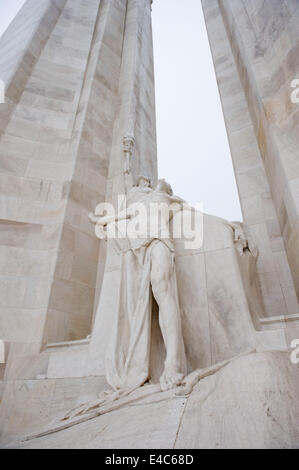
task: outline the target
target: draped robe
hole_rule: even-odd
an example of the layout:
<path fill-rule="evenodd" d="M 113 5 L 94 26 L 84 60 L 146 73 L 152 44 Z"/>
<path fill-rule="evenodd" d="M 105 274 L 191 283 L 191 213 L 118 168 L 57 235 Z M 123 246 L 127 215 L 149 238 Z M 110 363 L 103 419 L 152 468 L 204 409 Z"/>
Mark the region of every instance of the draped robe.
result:
<path fill-rule="evenodd" d="M 150 371 L 152 308 L 151 269 L 151 257 L 152 251 L 156 244 L 163 243 L 171 253 L 171 277 L 170 281 L 172 293 L 179 311 L 175 267 L 174 250 L 172 241 L 168 238 L 158 238 L 161 227 L 159 225 L 157 234 L 146 237 L 144 235 L 134 239 L 127 237 L 120 239 L 116 237 L 114 241 L 115 248 L 121 256 L 121 283 L 118 301 L 118 309 L 115 316 L 110 339 L 106 355 L 106 378 L 108 382 L 114 389 L 135 388 L 143 385 L 150 378 Z M 149 207 L 149 202 L 170 202 L 167 194 L 156 194 L 152 191 L 139 193 L 135 190 L 129 204 L 137 200 Z M 180 344 L 181 372 L 186 372 L 186 364 L 183 341 L 181 335 Z M 128 221 L 121 221 L 116 224 L 117 232 L 125 232 Z"/>

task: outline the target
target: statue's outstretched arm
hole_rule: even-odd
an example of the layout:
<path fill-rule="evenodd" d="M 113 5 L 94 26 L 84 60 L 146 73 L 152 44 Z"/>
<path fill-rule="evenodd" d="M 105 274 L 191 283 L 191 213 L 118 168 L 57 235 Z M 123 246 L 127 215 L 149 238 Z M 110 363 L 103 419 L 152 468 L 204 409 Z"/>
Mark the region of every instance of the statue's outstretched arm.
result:
<path fill-rule="evenodd" d="M 103 217 L 95 216 L 94 214 L 90 213 L 88 217 L 89 217 L 90 221 L 95 224 L 104 226 L 116 220 L 114 216 L 107 216 Z"/>
<path fill-rule="evenodd" d="M 117 214 L 116 215 L 100 217 L 94 216 L 91 212 L 89 215 L 89 219 L 95 224 L 105 226 L 111 223 L 120 221 L 128 219 L 132 217 L 131 212 L 125 209 Z"/>
<path fill-rule="evenodd" d="M 99 218 L 100 217 L 96 217 L 93 213 L 89 213 L 89 217 L 88 215 L 90 221 L 95 224 L 98 222 Z"/>

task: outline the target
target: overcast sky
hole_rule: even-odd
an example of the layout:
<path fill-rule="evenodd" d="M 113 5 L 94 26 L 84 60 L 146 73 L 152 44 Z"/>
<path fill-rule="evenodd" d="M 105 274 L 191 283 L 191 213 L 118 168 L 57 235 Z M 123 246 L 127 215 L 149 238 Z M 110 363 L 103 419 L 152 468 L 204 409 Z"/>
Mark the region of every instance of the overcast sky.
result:
<path fill-rule="evenodd" d="M 209 44 L 200 0 L 153 0 L 153 23 L 155 66 L 158 147 L 159 175 L 169 180 L 177 194 L 192 203 L 203 202 L 205 212 L 232 220 L 242 220 L 240 206 L 221 106 Z"/>
<path fill-rule="evenodd" d="M 25 0 L 0 0 L 0 35 L 2 35 L 5 30 L 18 11 L 25 2 Z"/>
<path fill-rule="evenodd" d="M 159 176 L 165 178 L 171 183 L 176 194 L 193 204 L 203 202 L 205 212 L 232 220 L 241 220 L 242 218 L 230 153 L 207 35 L 200 0 L 153 0 L 153 21 L 155 68 L 157 121 Z M 7 26 L 24 2 L 24 0 L 0 0 L 0 35 L 4 32 Z"/>

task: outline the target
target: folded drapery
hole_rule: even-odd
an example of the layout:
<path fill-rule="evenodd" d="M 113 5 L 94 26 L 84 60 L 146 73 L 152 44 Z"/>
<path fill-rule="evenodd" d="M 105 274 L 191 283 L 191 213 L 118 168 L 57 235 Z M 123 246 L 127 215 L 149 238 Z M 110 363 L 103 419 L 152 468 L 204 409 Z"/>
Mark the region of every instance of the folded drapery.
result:
<path fill-rule="evenodd" d="M 164 243 L 156 239 L 147 241 L 149 243 L 135 251 L 130 250 L 122 254 L 121 279 L 121 285 L 118 304 L 118 310 L 116 315 L 106 356 L 106 377 L 108 382 L 115 390 L 125 388 L 142 386 L 150 377 L 150 357 L 152 309 L 152 295 L 150 279 L 151 267 L 151 253 L 156 244 Z M 172 286 L 173 294 L 178 303 L 175 274 L 174 255 L 171 251 L 173 275 L 170 281 Z M 184 345 L 181 344 L 181 370 L 186 371 L 185 362 Z"/>

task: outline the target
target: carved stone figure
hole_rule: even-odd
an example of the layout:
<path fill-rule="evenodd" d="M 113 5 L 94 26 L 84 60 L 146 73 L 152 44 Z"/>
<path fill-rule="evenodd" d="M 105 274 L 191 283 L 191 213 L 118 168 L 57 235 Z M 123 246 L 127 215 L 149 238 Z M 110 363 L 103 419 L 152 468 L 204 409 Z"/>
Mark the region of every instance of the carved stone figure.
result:
<path fill-rule="evenodd" d="M 129 190 L 127 208 L 113 217 L 90 218 L 96 223 L 98 233 L 102 234 L 105 230 L 109 232 L 109 227 L 115 224 L 122 234 L 126 227 L 128 234 L 125 239 L 115 239 L 116 249 L 121 252 L 122 260 L 121 296 L 119 311 L 116 317 L 106 357 L 106 379 L 115 390 L 138 387 L 151 379 L 149 370 L 152 300 L 152 293 L 157 303 L 159 310 L 159 323 L 166 351 L 164 370 L 160 380 L 161 389 L 166 390 L 180 385 L 186 373 L 186 364 L 176 283 L 174 249 L 169 230 L 170 221 L 176 212 L 182 209 L 184 201 L 173 195 L 170 185 L 164 180 L 159 180 L 154 190 L 150 186 L 150 181 L 145 177 L 139 177 L 137 186 Z M 149 233 L 147 224 L 153 216 L 152 209 L 164 207 L 160 215 L 151 226 L 151 233 Z M 135 221 L 140 226 L 137 235 L 128 228 L 128 221 L 133 228 Z M 164 210 L 172 206 L 172 211 Z"/>

